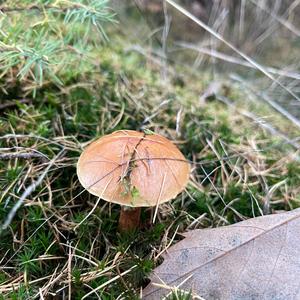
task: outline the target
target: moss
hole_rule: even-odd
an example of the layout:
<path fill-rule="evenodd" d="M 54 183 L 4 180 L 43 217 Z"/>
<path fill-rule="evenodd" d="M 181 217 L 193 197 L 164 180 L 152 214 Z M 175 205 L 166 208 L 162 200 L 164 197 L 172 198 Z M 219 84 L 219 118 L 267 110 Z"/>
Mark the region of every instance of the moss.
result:
<path fill-rule="evenodd" d="M 125 52 L 120 44 L 102 46 L 98 50 L 101 55 L 101 60 L 94 70 L 89 69 L 73 73 L 69 69 L 63 71 L 63 89 L 52 83 L 38 90 L 36 98 L 30 96 L 30 104 L 22 104 L 0 115 L 0 136 L 7 134 L 23 134 L 22 138 L 0 138 L 0 146 L 13 152 L 20 146 L 42 152 L 51 159 L 64 147 L 64 153 L 47 175 L 44 181 L 27 199 L 13 220 L 10 230 L 3 232 L 0 239 L 1 255 L 7 253 L 2 261 L 13 268 L 8 271 L 11 278 L 25 273 L 29 282 L 41 277 L 63 272 L 69 258 L 70 246 L 73 254 L 71 265 L 72 281 L 72 299 L 79 299 L 88 292 L 132 267 L 137 266 L 120 280 L 108 284 L 99 293 L 102 299 L 116 299 L 122 292 L 129 300 L 137 296 L 140 288 L 146 285 L 148 273 L 161 261 L 153 259 L 169 243 L 178 239 L 176 232 L 183 232 L 198 217 L 205 214 L 205 219 L 193 226 L 197 228 L 225 225 L 224 219 L 232 223 L 258 214 L 266 195 L 264 180 L 270 187 L 286 178 L 285 186 L 276 190 L 274 199 L 288 199 L 281 202 L 271 202 L 271 210 L 288 209 L 299 205 L 299 166 L 291 161 L 277 164 L 289 151 L 259 128 L 250 126 L 247 120 L 234 118 L 226 108 L 213 100 L 201 108 L 198 102 L 199 92 L 209 83 L 209 76 L 203 73 L 203 81 L 190 80 L 189 75 L 179 82 L 177 77 L 167 83 L 162 82 L 157 68 L 146 63 L 145 58 L 133 52 Z M 161 205 L 156 223 L 152 224 L 150 209 L 143 209 L 141 229 L 121 236 L 117 231 L 120 207 L 101 201 L 96 209 L 88 216 L 98 198 L 83 191 L 76 177 L 76 163 L 82 148 L 89 141 L 112 131 L 125 128 L 137 130 L 142 127 L 178 140 L 178 145 L 184 154 L 192 163 L 192 185 L 170 204 Z M 0 219 L 3 221 L 26 187 L 37 180 L 47 163 L 38 159 L 0 161 L 0 188 L 4 195 L 0 202 Z M 18 291 L 6 293 L 5 297 L 23 299 L 37 292 L 46 282 L 35 282 L 30 287 L 21 286 Z M 89 272 L 98 273 L 85 284 L 82 275 Z M 38 261 L 45 254 L 63 257 L 59 259 Z M 64 277 L 50 288 L 53 293 L 60 288 L 61 281 L 68 279 Z M 177 133 L 177 114 L 180 109 L 182 113 Z M 232 87 L 231 93 L 238 98 L 241 94 Z M 258 161 L 263 175 L 256 173 Z M 258 151 L 253 150 L 250 139 L 256 146 Z M 159 106 L 165 100 L 169 100 L 168 104 Z M 1 280 L 7 280 L 7 276 L 2 275 Z M 77 225 L 86 218 L 81 225 Z"/>

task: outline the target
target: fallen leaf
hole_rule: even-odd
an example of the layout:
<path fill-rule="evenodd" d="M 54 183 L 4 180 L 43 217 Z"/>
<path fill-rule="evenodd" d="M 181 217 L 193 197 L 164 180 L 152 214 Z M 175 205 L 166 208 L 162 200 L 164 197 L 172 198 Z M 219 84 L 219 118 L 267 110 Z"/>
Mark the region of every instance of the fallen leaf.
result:
<path fill-rule="evenodd" d="M 190 291 L 206 299 L 224 299 L 228 300 L 239 299 L 273 299 L 300 299 L 300 208 L 289 212 L 254 218 L 233 225 L 212 229 L 201 229 L 188 232 L 184 234 L 185 238 L 167 250 L 162 264 L 156 268 L 151 276 L 151 283 L 143 290 L 143 299 L 157 299 L 168 294 L 171 288 L 178 286 L 183 290 Z"/>

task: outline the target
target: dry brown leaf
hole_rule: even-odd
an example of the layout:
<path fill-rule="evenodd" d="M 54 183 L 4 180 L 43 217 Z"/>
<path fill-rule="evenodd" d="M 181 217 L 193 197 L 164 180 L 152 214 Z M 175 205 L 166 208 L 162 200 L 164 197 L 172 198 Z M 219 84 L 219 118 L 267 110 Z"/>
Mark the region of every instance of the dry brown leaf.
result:
<path fill-rule="evenodd" d="M 219 228 L 194 230 L 184 234 L 185 239 L 171 247 L 164 256 L 164 262 L 155 269 L 151 277 L 151 282 L 143 291 L 143 299 L 159 299 L 170 292 L 169 288 L 179 286 L 183 289 L 194 293 L 206 299 L 277 299 L 300 299 L 300 208 L 290 212 L 265 216 L 247 220 L 236 224 Z"/>

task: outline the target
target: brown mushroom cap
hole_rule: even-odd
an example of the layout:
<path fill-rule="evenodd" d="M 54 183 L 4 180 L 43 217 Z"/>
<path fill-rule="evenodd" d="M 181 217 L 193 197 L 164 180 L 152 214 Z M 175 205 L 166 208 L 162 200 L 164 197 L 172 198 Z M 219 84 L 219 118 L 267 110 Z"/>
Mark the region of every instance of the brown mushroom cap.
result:
<path fill-rule="evenodd" d="M 190 167 L 183 155 L 173 143 L 167 139 L 157 134 L 153 134 L 147 135 L 141 132 L 126 130 L 121 130 L 105 136 L 89 145 L 83 152 L 80 157 L 77 166 L 77 173 L 80 183 L 91 193 L 107 201 L 123 205 L 136 207 L 147 206 L 154 206 L 173 199 L 178 193 L 182 191 L 188 182 L 190 171 Z"/>

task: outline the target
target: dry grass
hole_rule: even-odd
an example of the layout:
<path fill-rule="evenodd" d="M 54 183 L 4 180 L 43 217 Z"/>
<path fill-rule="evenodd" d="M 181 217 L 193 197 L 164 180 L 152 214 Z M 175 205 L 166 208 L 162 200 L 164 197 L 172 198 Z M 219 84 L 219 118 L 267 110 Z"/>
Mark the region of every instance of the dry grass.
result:
<path fill-rule="evenodd" d="M 191 229 L 222 226 L 264 214 L 274 213 L 299 207 L 300 181 L 299 150 L 281 136 L 278 132 L 292 140 L 297 137 L 297 128 L 286 118 L 270 109 L 268 105 L 258 106 L 254 121 L 247 114 L 251 108 L 249 94 L 229 80 L 223 80 L 220 88 L 209 90 L 209 84 L 213 77 L 208 73 L 197 74 L 186 65 L 165 63 L 151 48 L 143 46 L 130 48 L 120 32 L 112 44 L 99 47 L 101 61 L 96 70 L 84 72 L 80 75 L 64 74 L 68 79 L 62 88 L 47 81 L 37 92 L 36 98 L 27 93 L 28 101 L 1 108 L 0 123 L 0 220 L 9 226 L 1 231 L 0 246 L 0 299 L 47 299 L 55 298 L 82 299 L 138 299 L 142 289 L 147 283 L 147 275 L 161 260 L 161 255 L 172 244 L 180 238 L 180 233 Z M 120 235 L 116 229 L 120 206 L 109 204 L 96 198 L 83 190 L 76 176 L 76 162 L 83 148 L 91 141 L 104 134 L 123 128 L 138 130 L 150 129 L 173 140 L 192 163 L 192 172 L 188 188 L 171 203 L 161 205 L 156 212 L 145 208 L 142 213 L 142 227 L 136 232 Z M 2 86 L 10 82 L 10 90 L 15 89 L 14 99 L 8 99 L 5 103 L 24 98 L 24 92 L 31 89 L 32 81 L 16 82 L 13 73 L 2 79 Z M 7 219 L 17 202 L 22 205 L 11 219 Z M 261 125 L 262 121 L 270 123 L 276 130 L 271 136 L 269 128 Z M 230 100 L 236 107 L 226 105 L 217 99 Z M 272 120 L 261 118 L 262 111 L 264 116 L 272 116 Z M 150 221 L 154 213 L 156 217 L 154 224 Z"/>

